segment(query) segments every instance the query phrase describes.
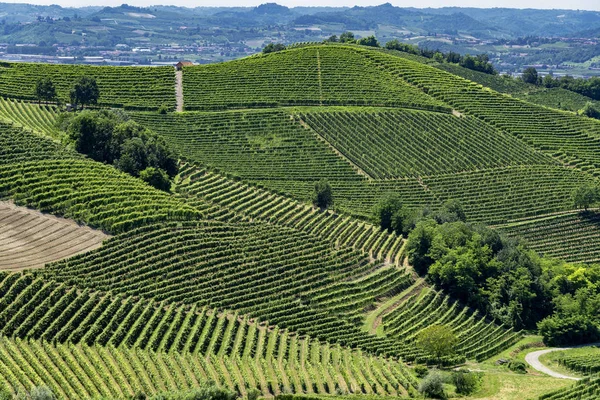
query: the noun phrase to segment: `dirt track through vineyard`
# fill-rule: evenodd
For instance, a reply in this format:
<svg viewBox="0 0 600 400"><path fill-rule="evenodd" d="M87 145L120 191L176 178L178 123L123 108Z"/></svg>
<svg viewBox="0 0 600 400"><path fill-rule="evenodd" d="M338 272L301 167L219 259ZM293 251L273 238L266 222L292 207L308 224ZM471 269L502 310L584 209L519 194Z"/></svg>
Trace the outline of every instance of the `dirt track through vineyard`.
<svg viewBox="0 0 600 400"><path fill-rule="evenodd" d="M44 214L6 202L0 202L0 270L19 270L42 267L47 263L55 261L98 248L108 236L101 232L87 227L80 226L73 221Z"/></svg>

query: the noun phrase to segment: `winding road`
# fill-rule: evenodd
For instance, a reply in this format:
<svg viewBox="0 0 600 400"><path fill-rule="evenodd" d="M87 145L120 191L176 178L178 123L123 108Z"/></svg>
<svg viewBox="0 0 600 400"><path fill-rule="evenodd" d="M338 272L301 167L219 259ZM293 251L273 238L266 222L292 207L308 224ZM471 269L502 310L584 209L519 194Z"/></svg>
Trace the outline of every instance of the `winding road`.
<svg viewBox="0 0 600 400"><path fill-rule="evenodd" d="M581 380L581 378L574 377L561 374L551 370L551 369L544 365L539 361L539 357L543 355L551 352L571 349L576 348L592 346L596 346L600 344L600 343L595 343L578 346L567 347L561 348L551 348L543 350L534 351L526 355L525 360L531 367L550 376L557 378L564 379L577 380Z"/></svg>

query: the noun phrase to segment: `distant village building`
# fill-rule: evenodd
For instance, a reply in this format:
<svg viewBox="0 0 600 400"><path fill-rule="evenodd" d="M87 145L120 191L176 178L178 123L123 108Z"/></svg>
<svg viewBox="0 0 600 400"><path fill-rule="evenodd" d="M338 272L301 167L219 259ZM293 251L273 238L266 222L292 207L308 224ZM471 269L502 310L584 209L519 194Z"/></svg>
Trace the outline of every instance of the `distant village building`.
<svg viewBox="0 0 600 400"><path fill-rule="evenodd" d="M177 70L181 70L186 66L191 66L194 64L190 61L179 61L175 66Z"/></svg>

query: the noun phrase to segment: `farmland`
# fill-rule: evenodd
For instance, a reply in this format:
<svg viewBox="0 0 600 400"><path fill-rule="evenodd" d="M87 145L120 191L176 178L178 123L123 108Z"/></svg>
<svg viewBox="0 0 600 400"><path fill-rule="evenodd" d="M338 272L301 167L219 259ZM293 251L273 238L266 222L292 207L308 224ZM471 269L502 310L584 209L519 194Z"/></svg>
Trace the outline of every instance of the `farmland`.
<svg viewBox="0 0 600 400"><path fill-rule="evenodd" d="M285 394L417 397L424 364L450 370L467 363L499 375L513 373L492 358L514 350L534 324L551 313L550 288L511 298L549 277L536 270L552 263L539 255L586 263L600 260L598 220L593 209L584 214L573 205L574 190L600 184L599 122L532 103L492 90L502 88L498 80L490 80L490 89L412 57L350 45L309 45L220 64L183 67L184 112L175 112L175 71L167 68L122 68L7 64L0 67L0 228L0 286L0 388L15 393L45 384L60 398L121 398L186 390L210 381L244 398L256 390L268 398ZM97 105L75 114L88 132L111 123L115 135L131 135L118 150L122 155L136 142L136 151L165 143L178 161L163 188L114 160L101 162L76 151L76 124L67 126L61 105L33 103L36 76L54 78L60 100L65 101L74 78L84 75L96 78L101 94ZM430 268L486 268L484 289L464 281L466 301L417 267L415 242L429 247ZM394 195L405 213L416 219L408 234L377 219L377 205ZM422 337L439 326L456 340L449 352L441 355L423 345ZM546 307L542 317L523 313L535 296ZM330 185L332 202L319 204L316 183ZM548 396L596 390L593 380ZM564 359L571 368L593 370L590 360ZM541 387L531 391L537 395L549 391ZM578 285L594 279L591 272ZM461 205L454 219L451 207Z"/></svg>

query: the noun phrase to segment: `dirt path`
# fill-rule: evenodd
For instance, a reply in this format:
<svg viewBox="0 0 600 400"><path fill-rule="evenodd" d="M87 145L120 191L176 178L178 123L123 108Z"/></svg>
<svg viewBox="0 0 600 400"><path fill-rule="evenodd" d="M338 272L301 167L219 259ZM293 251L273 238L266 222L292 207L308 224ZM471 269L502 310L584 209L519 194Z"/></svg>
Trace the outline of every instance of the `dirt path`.
<svg viewBox="0 0 600 400"><path fill-rule="evenodd" d="M176 80L175 92L176 96L176 111L178 112L182 112L184 108L183 103L183 82L182 71L180 71L176 70L175 74Z"/></svg>
<svg viewBox="0 0 600 400"><path fill-rule="evenodd" d="M542 372L550 376L561 379L577 380L581 380L581 378L574 377L561 374L551 370L551 369L544 365L539 361L539 357L547 353L575 348L594 346L600 345L600 343L594 343L585 345L560 348L551 348L532 352L526 355L525 360L529 365L538 371Z"/></svg>

